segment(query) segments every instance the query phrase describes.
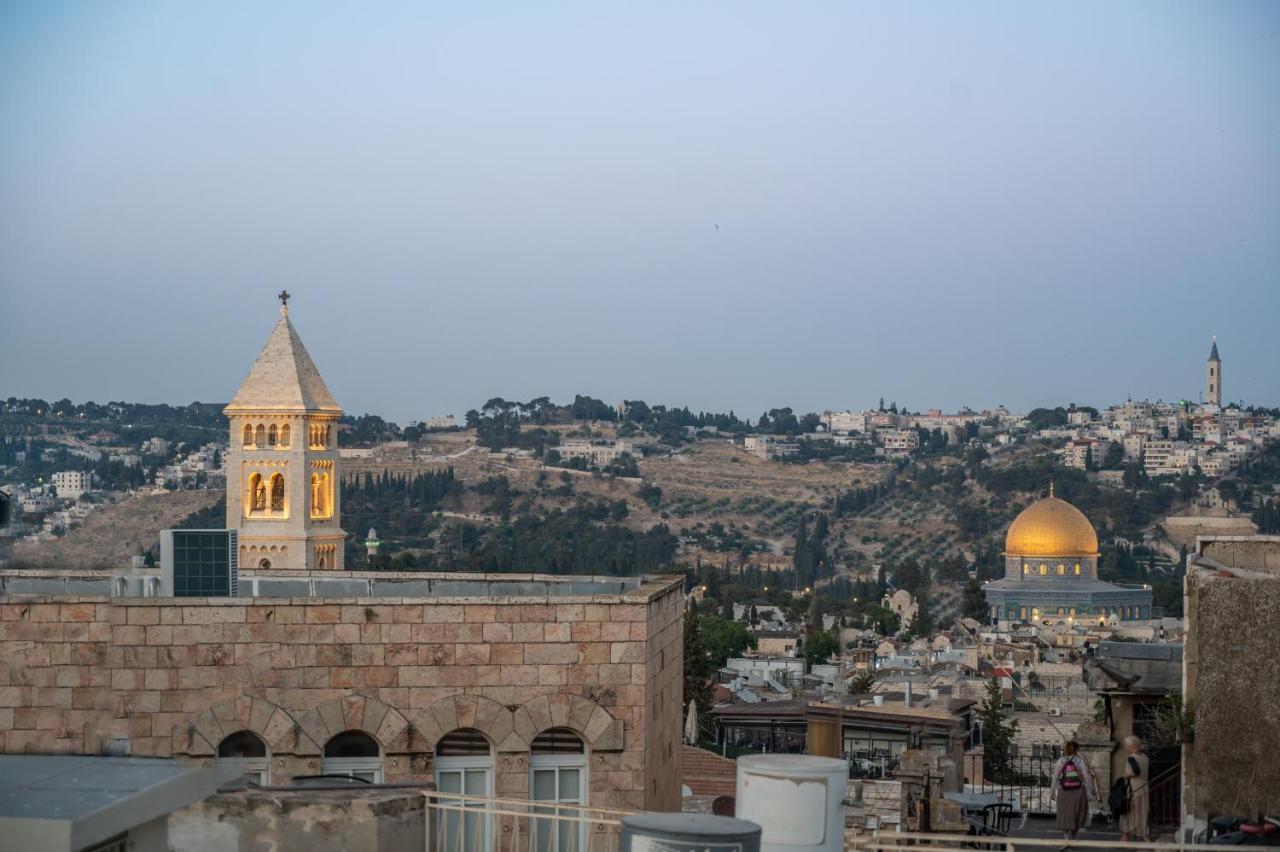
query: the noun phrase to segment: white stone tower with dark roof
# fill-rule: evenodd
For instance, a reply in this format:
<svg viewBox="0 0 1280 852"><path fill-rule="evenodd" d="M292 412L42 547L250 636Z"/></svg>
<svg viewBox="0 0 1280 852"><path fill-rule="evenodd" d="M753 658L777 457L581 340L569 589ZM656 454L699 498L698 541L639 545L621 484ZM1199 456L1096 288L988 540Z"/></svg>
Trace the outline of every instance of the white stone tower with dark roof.
<svg viewBox="0 0 1280 852"><path fill-rule="evenodd" d="M1222 406L1222 363L1219 356L1215 337L1212 346L1211 352L1206 364L1206 373L1204 403L1213 405Z"/></svg>
<svg viewBox="0 0 1280 852"><path fill-rule="evenodd" d="M340 525L340 491L338 479L337 423L342 413L288 318L288 292L281 292L281 315L241 387L224 411L230 422L230 447L227 466L227 527L238 531L240 568L260 570L343 570L345 536Z"/></svg>

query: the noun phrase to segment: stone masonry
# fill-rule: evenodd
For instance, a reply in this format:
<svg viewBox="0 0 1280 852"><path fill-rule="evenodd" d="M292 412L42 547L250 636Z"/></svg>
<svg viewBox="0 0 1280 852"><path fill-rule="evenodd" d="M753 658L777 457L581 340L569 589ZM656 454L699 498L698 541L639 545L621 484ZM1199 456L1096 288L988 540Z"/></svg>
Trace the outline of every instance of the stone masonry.
<svg viewBox="0 0 1280 852"><path fill-rule="evenodd" d="M206 599L10 596L0 600L0 752L99 754L113 739L135 756L170 756L208 764L224 736L244 729L255 733L268 745L272 784L320 771L323 744L341 731L362 730L380 743L385 777L389 782L431 779L434 744L452 729L471 728L483 732L493 748L496 796L527 798L529 744L539 732L552 727L570 727L587 743L591 806L675 811L679 806L683 595L679 578L655 576L632 592L611 595L402 598L258 598Z"/></svg>

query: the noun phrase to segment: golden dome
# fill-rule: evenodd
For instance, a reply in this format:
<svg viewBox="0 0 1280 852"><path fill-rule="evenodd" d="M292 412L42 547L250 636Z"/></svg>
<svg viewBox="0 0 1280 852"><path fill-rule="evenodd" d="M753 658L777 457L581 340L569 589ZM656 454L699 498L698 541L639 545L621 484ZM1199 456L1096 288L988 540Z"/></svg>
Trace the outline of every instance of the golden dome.
<svg viewBox="0 0 1280 852"><path fill-rule="evenodd" d="M1049 496L1023 510L1010 526L1006 537L1005 554L1013 556L1048 557L1098 557L1098 543L1095 530L1084 514L1071 504L1055 497Z"/></svg>

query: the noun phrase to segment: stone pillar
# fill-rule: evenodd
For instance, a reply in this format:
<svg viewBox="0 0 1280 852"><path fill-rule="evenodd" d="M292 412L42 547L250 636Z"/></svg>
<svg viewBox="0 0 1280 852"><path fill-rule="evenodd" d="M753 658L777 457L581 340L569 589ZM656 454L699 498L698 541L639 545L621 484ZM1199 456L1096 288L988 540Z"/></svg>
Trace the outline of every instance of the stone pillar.
<svg viewBox="0 0 1280 852"><path fill-rule="evenodd" d="M1095 789L1095 796L1090 802L1090 809L1094 811L1105 810L1106 797L1112 782L1112 755L1116 747L1106 723L1092 722L1084 722L1077 728L1074 738L1078 745L1080 754L1084 757L1092 771L1091 781Z"/></svg>

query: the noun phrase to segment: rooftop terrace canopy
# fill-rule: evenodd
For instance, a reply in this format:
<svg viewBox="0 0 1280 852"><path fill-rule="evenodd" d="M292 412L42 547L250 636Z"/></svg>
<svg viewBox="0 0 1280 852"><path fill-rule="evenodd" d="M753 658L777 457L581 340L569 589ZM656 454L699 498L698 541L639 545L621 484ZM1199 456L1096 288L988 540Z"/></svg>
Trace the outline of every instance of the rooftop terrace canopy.
<svg viewBox="0 0 1280 852"><path fill-rule="evenodd" d="M0 832L5 848L18 848L34 852L41 850L77 850L92 846L215 793L218 779L213 771L180 766L175 760L87 756L0 755Z"/></svg>

